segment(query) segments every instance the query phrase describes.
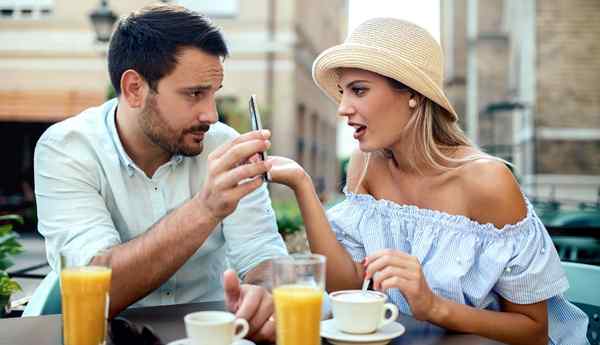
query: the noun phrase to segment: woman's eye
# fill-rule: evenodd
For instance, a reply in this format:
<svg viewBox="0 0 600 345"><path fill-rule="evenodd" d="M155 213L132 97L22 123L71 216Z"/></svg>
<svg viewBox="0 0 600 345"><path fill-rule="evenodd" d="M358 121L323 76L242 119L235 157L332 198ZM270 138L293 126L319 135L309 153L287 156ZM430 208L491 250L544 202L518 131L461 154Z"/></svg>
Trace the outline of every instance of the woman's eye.
<svg viewBox="0 0 600 345"><path fill-rule="evenodd" d="M358 87L353 87L352 89L353 93L357 95L358 96L363 95L366 90L366 88Z"/></svg>

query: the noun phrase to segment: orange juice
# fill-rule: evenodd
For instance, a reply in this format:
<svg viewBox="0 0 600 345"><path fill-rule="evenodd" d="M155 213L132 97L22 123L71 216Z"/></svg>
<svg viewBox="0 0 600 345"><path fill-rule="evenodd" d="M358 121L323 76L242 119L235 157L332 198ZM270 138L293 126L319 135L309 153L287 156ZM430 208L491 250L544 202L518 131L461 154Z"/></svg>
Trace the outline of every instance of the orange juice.
<svg viewBox="0 0 600 345"><path fill-rule="evenodd" d="M63 322L63 345L99 345L105 343L109 293L111 277L111 269L106 267L92 266L66 268L61 271L61 291Z"/></svg>
<svg viewBox="0 0 600 345"><path fill-rule="evenodd" d="M316 345L320 344L320 322L323 291L319 288L299 285L282 285L273 289L273 295L275 303L277 335L277 345Z"/></svg>

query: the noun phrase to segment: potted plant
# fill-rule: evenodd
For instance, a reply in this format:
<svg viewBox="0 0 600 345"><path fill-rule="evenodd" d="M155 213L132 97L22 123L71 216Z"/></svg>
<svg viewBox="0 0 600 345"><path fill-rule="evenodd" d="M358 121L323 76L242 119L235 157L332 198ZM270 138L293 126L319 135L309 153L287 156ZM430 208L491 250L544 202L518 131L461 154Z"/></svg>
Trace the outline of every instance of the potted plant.
<svg viewBox="0 0 600 345"><path fill-rule="evenodd" d="M2 317L8 313L10 304L10 296L14 293L21 290L20 286L17 282L10 278L6 270L14 264L10 257L18 254L23 251L23 247L17 240L17 235L13 231L13 225L15 222L23 224L23 218L17 215L1 215L0 218L0 317Z"/></svg>

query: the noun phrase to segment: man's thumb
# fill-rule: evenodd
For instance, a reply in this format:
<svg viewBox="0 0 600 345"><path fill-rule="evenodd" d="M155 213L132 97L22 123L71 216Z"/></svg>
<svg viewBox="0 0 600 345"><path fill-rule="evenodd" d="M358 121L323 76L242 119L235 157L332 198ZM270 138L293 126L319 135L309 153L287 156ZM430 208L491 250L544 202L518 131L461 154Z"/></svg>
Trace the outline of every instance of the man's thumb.
<svg viewBox="0 0 600 345"><path fill-rule="evenodd" d="M241 296L240 282L235 271L231 269L227 269L223 274L223 280L225 297L225 301L227 309L233 312L237 311L239 304L240 294Z"/></svg>

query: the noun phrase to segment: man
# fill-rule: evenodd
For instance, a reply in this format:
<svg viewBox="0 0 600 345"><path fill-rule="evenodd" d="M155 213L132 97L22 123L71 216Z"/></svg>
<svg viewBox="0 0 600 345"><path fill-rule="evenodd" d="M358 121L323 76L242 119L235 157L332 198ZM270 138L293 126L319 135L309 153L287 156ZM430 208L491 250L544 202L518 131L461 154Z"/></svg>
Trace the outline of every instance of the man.
<svg viewBox="0 0 600 345"><path fill-rule="evenodd" d="M217 121L215 94L222 86L223 74L222 60L229 53L220 32L203 16L174 5L158 5L144 8L119 21L110 43L108 58L110 77L118 98L53 126L40 138L35 151L35 182L40 232L45 236L48 260L55 271L59 251L77 251L79 264L110 262L112 273L110 312L111 317L135 302L138 306L170 304L222 299L224 290L227 307L249 321L253 340L273 340L274 330L272 297L259 284L270 276L265 275L271 258L288 254L277 231L268 192L260 176L271 168L271 164L255 159L256 154L269 148L269 131L251 132L240 136L232 129ZM244 280L241 286L234 271L224 272L226 259Z"/></svg>

